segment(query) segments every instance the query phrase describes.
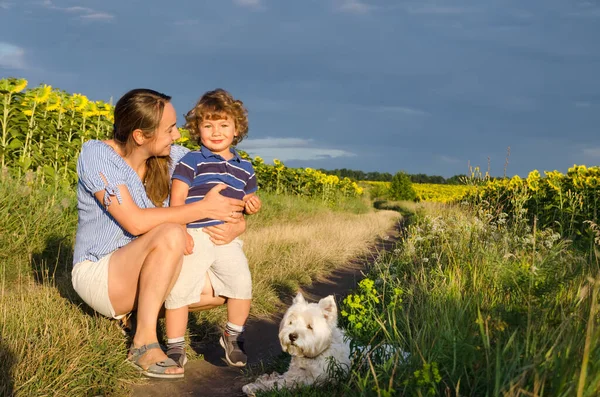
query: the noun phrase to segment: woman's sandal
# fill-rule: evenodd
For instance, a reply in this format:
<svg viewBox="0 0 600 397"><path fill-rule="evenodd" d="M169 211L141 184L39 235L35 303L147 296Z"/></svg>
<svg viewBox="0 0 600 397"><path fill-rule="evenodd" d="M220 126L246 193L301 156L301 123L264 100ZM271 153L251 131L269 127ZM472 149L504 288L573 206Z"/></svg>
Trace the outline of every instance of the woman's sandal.
<svg viewBox="0 0 600 397"><path fill-rule="evenodd" d="M174 361L182 368L184 367L188 360L185 352L185 348L181 347L171 347L169 348L168 348L166 353L168 357Z"/></svg>
<svg viewBox="0 0 600 397"><path fill-rule="evenodd" d="M149 350L154 349L161 349L160 345L156 342L136 348L131 347L129 353L128 361L138 369L144 375L151 378L174 379L183 378L185 373L166 373L167 370L171 368L180 368L179 364L170 358L150 365L146 368L143 368L139 363L140 358Z"/></svg>

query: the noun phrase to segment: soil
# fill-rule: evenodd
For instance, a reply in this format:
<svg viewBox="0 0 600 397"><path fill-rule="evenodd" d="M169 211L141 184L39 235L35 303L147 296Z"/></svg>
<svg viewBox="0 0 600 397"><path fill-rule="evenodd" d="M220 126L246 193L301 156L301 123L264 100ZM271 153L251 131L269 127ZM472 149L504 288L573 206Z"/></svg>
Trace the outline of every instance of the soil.
<svg viewBox="0 0 600 397"><path fill-rule="evenodd" d="M196 347L196 351L204 356L203 360L190 361L185 367L185 378L178 380L158 380L152 379L141 385L132 386L133 397L184 396L245 396L241 391L242 386L253 381L247 374L247 370L228 366L223 358L223 351L216 335L214 339ZM363 277L363 273L374 260L380 252L394 248L401 235L402 221L400 221L395 228L388 232L388 237L378 240L367 254L334 271L324 279L316 280L313 284L301 290L308 301L317 301L323 297L333 294L338 304L357 284ZM270 319L252 318L248 321L245 334L246 340L246 350L249 360L249 366L254 367L271 361L282 353L278 338L278 328L283 312L274 314ZM293 295L283 299L286 308L291 303Z"/></svg>

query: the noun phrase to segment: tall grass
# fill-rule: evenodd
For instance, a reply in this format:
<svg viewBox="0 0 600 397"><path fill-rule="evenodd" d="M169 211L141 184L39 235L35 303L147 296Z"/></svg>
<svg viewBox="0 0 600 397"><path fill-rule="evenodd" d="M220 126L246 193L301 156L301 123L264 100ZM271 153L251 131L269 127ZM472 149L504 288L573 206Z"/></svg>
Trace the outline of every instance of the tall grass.
<svg viewBox="0 0 600 397"><path fill-rule="evenodd" d="M577 251L571 243L550 230L539 230L535 227L508 225L507 219L472 209L429 206L420 211L407 231L406 237L393 253L381 256L369 277L344 301L342 317L349 334L360 344L386 344L394 347L389 354L365 358L366 365L356 366L339 395L379 395L544 396L597 396L600 392L600 348L598 326L598 295L600 272L597 260L589 260L590 253ZM405 361L402 352L411 354Z"/></svg>
<svg viewBox="0 0 600 397"><path fill-rule="evenodd" d="M138 381L138 375L126 364L126 340L116 323L92 313L77 297L70 284L73 244L77 218L74 192L49 192L35 188L34 177L31 173L28 179L15 180L5 175L0 180L0 395L71 395L128 394L127 383ZM391 212L372 213L361 199L343 199L344 210L334 210L321 200L261 194L264 204L260 213L250 218L244 239L254 278L254 314L267 314L277 307L279 294L301 284L362 252L366 244L393 225L396 216ZM215 324L222 321L223 309L196 316L198 322ZM330 250L316 247L334 247L343 238L347 244ZM302 235L288 225L294 225L303 230ZM318 237L311 239L311 224ZM339 228L350 229L352 233L340 233Z"/></svg>

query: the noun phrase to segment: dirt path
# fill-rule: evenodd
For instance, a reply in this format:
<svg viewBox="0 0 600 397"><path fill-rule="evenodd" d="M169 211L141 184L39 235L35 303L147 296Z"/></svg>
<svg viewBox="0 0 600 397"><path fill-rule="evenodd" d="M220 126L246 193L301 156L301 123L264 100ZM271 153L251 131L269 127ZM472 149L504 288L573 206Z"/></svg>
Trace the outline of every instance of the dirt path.
<svg viewBox="0 0 600 397"><path fill-rule="evenodd" d="M243 385L252 381L245 377L243 370L227 366L223 359L223 351L216 338L195 350L204 355L204 360L197 360L188 363L185 368L185 379L173 381L150 380L146 383L133 388L133 397L184 396L245 396L241 391ZM388 239L378 240L368 254L335 271L323 280L317 280L312 285L301 289L308 301L314 301L331 294L335 294L337 303L363 278L361 273L377 256L380 251L395 248L395 242L399 239L402 222L399 222L395 228L388 233ZM249 365L268 361L281 354L281 348L278 341L278 327L282 314L278 313L271 319L263 319L251 318L248 322L246 334L246 348L249 359ZM291 296L284 300L286 306L291 304Z"/></svg>

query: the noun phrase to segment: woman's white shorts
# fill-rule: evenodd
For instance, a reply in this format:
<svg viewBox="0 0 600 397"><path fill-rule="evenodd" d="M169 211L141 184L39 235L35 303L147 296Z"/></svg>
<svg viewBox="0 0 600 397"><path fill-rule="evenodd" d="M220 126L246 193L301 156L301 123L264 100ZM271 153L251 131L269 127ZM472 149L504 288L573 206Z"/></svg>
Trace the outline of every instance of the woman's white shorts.
<svg viewBox="0 0 600 397"><path fill-rule="evenodd" d="M72 280L73 288L77 293L92 309L105 316L110 318L121 319L126 315L116 315L113 307L110 301L108 291L108 266L112 253L105 256L96 262L87 260L77 263L72 270Z"/></svg>

